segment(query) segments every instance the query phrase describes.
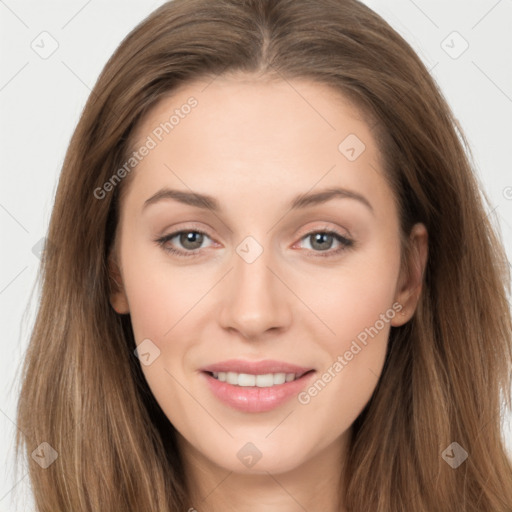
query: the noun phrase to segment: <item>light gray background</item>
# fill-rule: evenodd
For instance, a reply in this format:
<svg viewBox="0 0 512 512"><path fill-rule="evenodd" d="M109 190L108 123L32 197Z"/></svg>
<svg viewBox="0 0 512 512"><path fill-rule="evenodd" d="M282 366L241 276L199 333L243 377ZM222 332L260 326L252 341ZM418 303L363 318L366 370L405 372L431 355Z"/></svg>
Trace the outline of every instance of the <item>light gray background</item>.
<svg viewBox="0 0 512 512"><path fill-rule="evenodd" d="M79 0L0 0L0 144L1 154L0 221L2 246L0 272L1 356L0 363L0 440L0 511L34 510L29 492L27 472L13 473L13 437L15 430L15 407L19 390L17 377L37 303L37 291L34 287L39 261L32 248L45 236L60 169L68 143L89 93L106 61L127 33L163 1ZM490 216L500 228L509 257L512 253L512 205L511 138L512 132L512 0L388 0L384 1L366 0L367 4L384 17L414 48L432 72L466 133L472 148L478 174L491 201ZM504 426L508 446L512 452L512 418L507 416ZM51 56L44 55L57 43L58 47Z"/></svg>

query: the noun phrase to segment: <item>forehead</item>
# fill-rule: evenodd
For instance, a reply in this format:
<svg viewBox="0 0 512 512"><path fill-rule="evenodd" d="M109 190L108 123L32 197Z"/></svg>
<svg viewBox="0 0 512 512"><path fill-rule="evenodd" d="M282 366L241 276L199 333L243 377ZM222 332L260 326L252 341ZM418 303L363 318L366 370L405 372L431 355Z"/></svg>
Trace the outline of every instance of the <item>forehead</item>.
<svg viewBox="0 0 512 512"><path fill-rule="evenodd" d="M237 140L238 145L230 145L230 154L235 155L246 151L251 147L260 154L263 149L266 155L275 157L274 150L280 145L291 143L293 151L315 155L311 148L323 140L326 146L337 148L341 136L351 129L365 144L373 145L373 139L368 121L364 119L363 113L342 94L330 86L303 79L281 80L234 76L214 77L211 81L202 80L183 85L170 93L154 105L139 124L133 137L136 141L134 147L141 143L148 134L153 134L159 143L163 137L170 146L180 147L179 143L193 131L204 149L221 148L220 143ZM312 143L303 149L295 143L306 138ZM290 148L281 146L283 151Z"/></svg>
<svg viewBox="0 0 512 512"><path fill-rule="evenodd" d="M147 196L156 192L155 186L167 186L222 196L231 202L238 198L241 205L251 197L278 199L281 190L283 199L317 188L341 186L362 190L372 196L383 196L382 187L387 187L382 172L381 156L369 124L359 110L340 93L329 86L305 80L265 80L246 77L221 77L183 85L158 102L144 117L135 131L133 146L135 150L151 140L151 149L134 169L132 184L136 194Z"/></svg>

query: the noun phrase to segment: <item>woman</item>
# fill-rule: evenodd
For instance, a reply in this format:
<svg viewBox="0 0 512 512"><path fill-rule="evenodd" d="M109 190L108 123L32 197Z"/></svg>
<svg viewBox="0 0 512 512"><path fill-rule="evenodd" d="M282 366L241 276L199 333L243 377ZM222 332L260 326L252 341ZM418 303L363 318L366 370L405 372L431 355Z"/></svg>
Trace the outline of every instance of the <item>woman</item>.
<svg viewBox="0 0 512 512"><path fill-rule="evenodd" d="M35 500L39 511L317 510L342 511L508 511L512 509L512 469L500 432L501 399L510 407L511 319L507 301L510 277L503 248L488 219L464 146L466 140L434 82L413 50L385 21L356 0L175 0L160 7L125 39L105 67L87 103L64 162L48 236L54 249L44 257L42 300L27 356L18 413L19 439L28 453Z"/></svg>

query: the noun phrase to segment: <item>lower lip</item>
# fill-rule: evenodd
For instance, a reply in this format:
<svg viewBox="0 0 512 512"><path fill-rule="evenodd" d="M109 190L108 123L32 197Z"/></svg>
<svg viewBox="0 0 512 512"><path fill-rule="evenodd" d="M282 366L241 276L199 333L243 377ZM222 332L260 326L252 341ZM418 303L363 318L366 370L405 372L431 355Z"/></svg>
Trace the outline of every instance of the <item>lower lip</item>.
<svg viewBox="0 0 512 512"><path fill-rule="evenodd" d="M245 412L264 412L272 410L283 404L292 397L298 395L310 381L316 372L312 371L293 381L269 387L258 387L254 386L246 387L232 385L226 382L222 382L215 378L207 372L202 372L211 391L222 402L238 410Z"/></svg>

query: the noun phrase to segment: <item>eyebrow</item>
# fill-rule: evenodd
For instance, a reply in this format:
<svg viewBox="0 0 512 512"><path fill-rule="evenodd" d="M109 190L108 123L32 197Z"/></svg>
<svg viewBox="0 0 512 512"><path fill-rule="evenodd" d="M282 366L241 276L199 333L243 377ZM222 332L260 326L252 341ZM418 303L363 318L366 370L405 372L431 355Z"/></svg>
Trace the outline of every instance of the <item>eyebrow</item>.
<svg viewBox="0 0 512 512"><path fill-rule="evenodd" d="M221 212L222 209L219 202L214 197L204 194L193 192L163 188L146 200L143 206L143 210L149 206L163 200L174 200L187 205L204 209L208 209L214 212ZM296 210L324 203L336 198L347 198L356 200L363 204L374 214L374 209L370 202L362 195L354 191L343 188L329 188L315 193L303 194L296 197L289 203L289 210Z"/></svg>

